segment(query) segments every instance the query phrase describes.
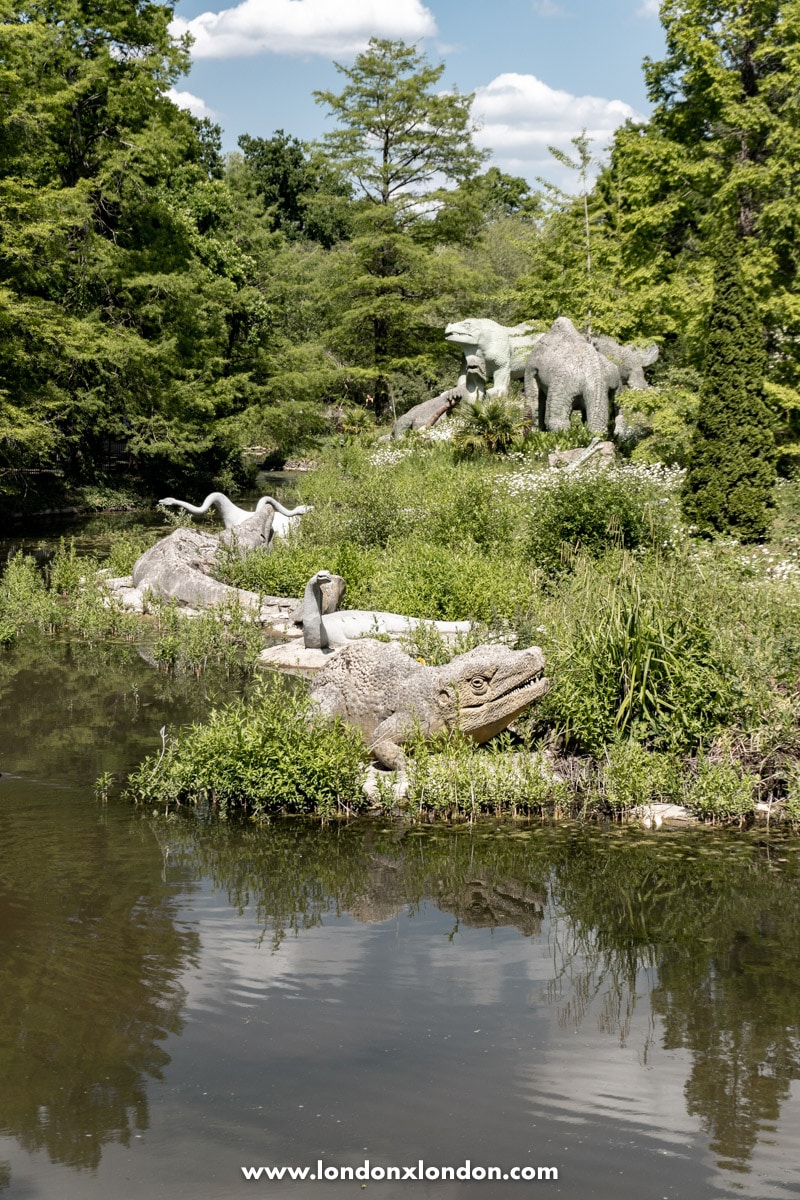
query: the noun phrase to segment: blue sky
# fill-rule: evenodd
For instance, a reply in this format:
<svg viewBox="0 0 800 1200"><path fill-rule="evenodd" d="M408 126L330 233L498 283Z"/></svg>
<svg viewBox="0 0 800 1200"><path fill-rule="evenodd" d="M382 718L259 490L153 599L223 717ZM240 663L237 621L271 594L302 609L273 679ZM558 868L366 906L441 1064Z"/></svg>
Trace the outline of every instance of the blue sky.
<svg viewBox="0 0 800 1200"><path fill-rule="evenodd" d="M571 182L547 153L548 143L570 150L570 138L586 127L598 151L625 117L649 113L641 65L644 56L661 57L664 47L657 0L444 0L221 0L211 9L208 0L178 0L174 31L190 30L196 38L191 73L177 84L175 99L200 115L209 115L222 126L224 150L234 150L240 133L269 137L278 127L302 139L317 138L333 125L310 95L315 88L340 91L345 82L332 63L350 63L371 36L397 38L417 43L430 59L447 63L442 85L476 93L473 114L483 127L476 140L493 151L490 162L532 181L541 174L565 186Z"/></svg>

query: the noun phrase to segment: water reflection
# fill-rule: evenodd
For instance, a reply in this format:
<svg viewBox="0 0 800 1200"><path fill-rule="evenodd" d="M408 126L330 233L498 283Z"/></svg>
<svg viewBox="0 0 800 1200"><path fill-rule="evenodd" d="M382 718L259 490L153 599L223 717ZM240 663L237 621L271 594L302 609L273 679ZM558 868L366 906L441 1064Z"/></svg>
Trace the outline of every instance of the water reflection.
<svg viewBox="0 0 800 1200"><path fill-rule="evenodd" d="M386 823L320 827L297 820L239 827L200 816L172 819L93 801L90 785L101 770L126 771L157 743L159 725L195 717L209 701L196 688L152 672L128 646L100 650L49 643L22 645L0 655L0 764L18 778L0 779L0 1185L10 1196L215 1198L239 1193L242 1164L402 1162L552 1163L560 1168L562 1196L615 1195L615 1200L742 1195L772 1200L798 1195L800 1032L800 874L797 845L705 832L676 835L573 828L410 829ZM286 1185L297 1200L318 1194L311 1183ZM408 1193L400 1186L369 1184L380 1198ZM490 1194L466 1184L448 1187L447 1195Z"/></svg>
<svg viewBox="0 0 800 1200"><path fill-rule="evenodd" d="M180 1032L183 995L176 981L188 957L198 950L198 938L174 925L174 889L161 881L161 856L156 847L142 846L140 829L128 848L81 798L66 790L57 794L57 804L70 810L66 820L53 821L54 794L45 787L38 806L25 801L24 785L13 781L3 785L0 833L4 852L0 887L0 1027L4 1032L0 1045L0 1128L13 1131L27 1150L45 1149L52 1160L75 1166L97 1166L105 1144L116 1139L127 1145L133 1131L148 1127L147 1079L159 1079L169 1059L162 1046L168 1034Z"/></svg>

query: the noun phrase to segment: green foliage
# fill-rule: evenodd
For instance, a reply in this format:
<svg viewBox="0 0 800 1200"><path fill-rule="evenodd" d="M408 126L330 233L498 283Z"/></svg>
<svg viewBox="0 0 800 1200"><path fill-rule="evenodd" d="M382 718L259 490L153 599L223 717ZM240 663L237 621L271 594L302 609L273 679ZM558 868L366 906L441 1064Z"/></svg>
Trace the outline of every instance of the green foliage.
<svg viewBox="0 0 800 1200"><path fill-rule="evenodd" d="M488 399L484 401L477 400L472 403L453 439L453 443L459 452L466 455L483 452L506 454L522 442L523 430L522 412L518 405L499 399Z"/></svg>
<svg viewBox="0 0 800 1200"><path fill-rule="evenodd" d="M212 663L221 664L230 672L237 669L252 668L263 646L263 638L259 624L236 602L225 603L191 618L182 615L174 601L155 601L151 607L156 618L157 630L150 652L155 663L168 670L191 672L198 676Z"/></svg>
<svg viewBox="0 0 800 1200"><path fill-rule="evenodd" d="M261 446L272 452L281 463L317 448L323 438L331 432L331 422L325 410L320 404L309 401L303 402L290 399L277 404L252 406L236 422L236 429L244 444Z"/></svg>
<svg viewBox="0 0 800 1200"><path fill-rule="evenodd" d="M408 770L409 790L402 807L409 813L426 819L471 820L481 816L510 817L551 816L570 805L565 784L554 782L546 760L539 754L528 749L512 751L508 735L494 740L488 747L480 748L466 739L452 738L442 745L419 738L412 744Z"/></svg>
<svg viewBox="0 0 800 1200"><path fill-rule="evenodd" d="M629 549L669 549L676 534L674 513L665 491L644 473L588 470L573 474L565 472L543 478L531 494L528 509L527 551L535 565L550 576L569 568L576 553L598 557L611 547Z"/></svg>
<svg viewBox="0 0 800 1200"><path fill-rule="evenodd" d="M695 773L688 790L687 803L692 810L704 818L720 819L743 818L752 813L754 805L754 795L757 784L757 778L742 768L741 764L730 758L726 761L713 761L702 754L698 759Z"/></svg>
<svg viewBox="0 0 800 1200"><path fill-rule="evenodd" d="M324 143L332 160L364 198L353 214L353 234L349 245L340 248L330 278L336 313L331 330L331 348L348 357L369 379L377 411L382 414L393 405L388 379L391 372L410 368L430 371L432 346L438 337L432 309L466 272L463 265L429 253L430 207L450 202L445 188L434 188L435 180L462 181L472 176L485 155L474 147L470 111L472 97L436 89L445 65L431 66L415 48L397 40L371 39L368 50L357 56L352 67L336 66L348 81L342 93L315 92L317 101L326 105L338 119L340 127L325 136Z"/></svg>
<svg viewBox="0 0 800 1200"><path fill-rule="evenodd" d="M281 679L260 682L250 703L239 701L211 712L208 721L180 731L167 740L162 755L147 759L129 779L130 793L138 803L171 805L208 803L223 816L237 812L261 819L273 813L313 813L323 817L342 815L362 809L366 802L360 790L365 753L360 734L339 720L313 723L307 696Z"/></svg>
<svg viewBox="0 0 800 1200"><path fill-rule="evenodd" d="M219 175L218 131L192 118L168 99L168 88L188 65L187 48L170 37L171 5L123 3L101 14L82 0L65 0L56 14L48 4L5 5L0 26L5 100L0 118L0 209L3 226L0 266L0 490L10 496L36 489L40 476L27 473L34 467L60 471L65 483L96 480L105 471L112 443L123 444L128 469L167 483L197 470L211 477L231 466L233 451L214 423L241 405L247 394L254 341L264 324L265 310L251 286L252 261L235 245L231 199Z"/></svg>
<svg viewBox="0 0 800 1200"><path fill-rule="evenodd" d="M435 176L459 180L472 176L485 155L475 149L471 136L475 129L470 114L473 96L436 89L445 65L431 66L415 48L398 41L372 38L368 50L358 55L351 68L336 64L348 82L339 96L329 91L313 93L317 102L327 105L342 125L323 139L332 157L356 182L369 201L385 206L399 198L410 216L414 192L429 191Z"/></svg>
<svg viewBox="0 0 800 1200"><path fill-rule="evenodd" d="M775 447L771 416L764 400L765 357L760 323L742 284L735 245L724 241L719 248L715 273L714 301L709 325L704 374L697 421L683 493L684 516L703 534L729 533L746 542L762 539L767 529L775 477Z"/></svg>
<svg viewBox="0 0 800 1200"><path fill-rule="evenodd" d="M538 722L554 722L569 744L597 755L618 739L631 739L654 748L690 749L746 714L750 700L741 677L748 656L736 627L742 616L734 595L725 595L716 579L712 585L694 565L680 560L669 566L654 559L648 570L638 571L630 559L597 567L581 559L573 579L541 616L547 625L544 645L553 687L534 713ZM749 663L751 678L758 675L758 667Z"/></svg>
<svg viewBox="0 0 800 1200"><path fill-rule="evenodd" d="M673 755L655 752L634 740L620 740L612 743L606 750L606 761L602 775L602 792L605 800L615 814L626 814L635 808L656 803L673 803L681 796L680 766Z"/></svg>
<svg viewBox="0 0 800 1200"><path fill-rule="evenodd" d="M659 386L624 397L623 410L630 421L635 421L635 414L643 414L650 431L633 449L631 459L635 462L653 463L660 462L685 468L689 460L693 430L697 422L698 398L701 378L695 371L672 371Z"/></svg>
<svg viewBox="0 0 800 1200"><path fill-rule="evenodd" d="M262 202L272 230L279 230L290 238L306 238L328 248L348 235L350 220L350 187L319 150L310 151L296 138L277 130L270 139L242 135L237 139L256 192Z"/></svg>

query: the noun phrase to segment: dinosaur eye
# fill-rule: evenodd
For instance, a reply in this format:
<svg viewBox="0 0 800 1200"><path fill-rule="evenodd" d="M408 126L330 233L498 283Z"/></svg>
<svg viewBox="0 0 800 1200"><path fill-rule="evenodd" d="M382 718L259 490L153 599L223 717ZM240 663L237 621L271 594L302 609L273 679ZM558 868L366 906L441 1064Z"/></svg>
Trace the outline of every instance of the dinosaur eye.
<svg viewBox="0 0 800 1200"><path fill-rule="evenodd" d="M477 676L472 679L471 686L474 692L483 693L487 688L487 680L481 676Z"/></svg>

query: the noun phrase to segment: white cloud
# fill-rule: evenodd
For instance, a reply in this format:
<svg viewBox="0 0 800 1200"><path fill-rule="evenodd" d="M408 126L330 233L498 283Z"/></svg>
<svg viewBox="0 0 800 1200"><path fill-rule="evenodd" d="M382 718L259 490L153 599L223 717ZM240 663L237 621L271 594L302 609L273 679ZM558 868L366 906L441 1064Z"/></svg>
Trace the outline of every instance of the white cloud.
<svg viewBox="0 0 800 1200"><path fill-rule="evenodd" d="M165 94L179 107L187 110L197 118L214 118L217 114L202 99L187 91L176 90L174 87L170 87Z"/></svg>
<svg viewBox="0 0 800 1200"><path fill-rule="evenodd" d="M641 17L659 17L660 13L660 0L643 0L637 10L637 15Z"/></svg>
<svg viewBox="0 0 800 1200"><path fill-rule="evenodd" d="M492 161L503 170L532 180L541 175L568 190L575 190L576 181L569 171L559 166L549 153L548 146L553 145L574 156L570 140L584 128L591 140L593 154L598 156L608 144L615 129L628 118L643 119L631 106L621 100L589 96L577 96L550 87L534 75L505 72L476 91L472 114L482 127L475 140L480 146L492 149Z"/></svg>
<svg viewBox="0 0 800 1200"><path fill-rule="evenodd" d="M533 0L533 10L535 14L544 17L561 17L566 15L565 11L560 3L555 0Z"/></svg>
<svg viewBox="0 0 800 1200"><path fill-rule="evenodd" d="M176 37L189 31L195 40L192 50L193 58L229 58L256 55L266 51L294 55L349 56L365 49L371 36L411 41L436 34L436 24L433 14L421 0L302 0L243 0L241 4L215 12L206 12L188 21L176 16L170 30Z"/></svg>

